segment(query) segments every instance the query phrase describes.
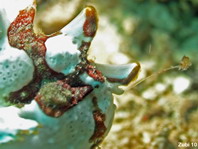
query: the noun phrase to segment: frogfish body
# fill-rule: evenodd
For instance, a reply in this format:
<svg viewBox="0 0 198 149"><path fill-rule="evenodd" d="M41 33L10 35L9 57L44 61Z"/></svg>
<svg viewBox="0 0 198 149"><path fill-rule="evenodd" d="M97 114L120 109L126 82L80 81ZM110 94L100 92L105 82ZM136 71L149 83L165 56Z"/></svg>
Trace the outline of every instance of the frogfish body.
<svg viewBox="0 0 198 149"><path fill-rule="evenodd" d="M96 33L98 25L98 18L96 10L93 6L87 6L68 24L59 31L49 35L34 32L34 19L36 11L36 4L35 1L29 4L18 12L18 14L10 19L8 10L4 7L3 2L0 8L0 148L3 149L41 149L45 148L52 149L92 149L98 146L104 139L107 135L111 127L115 111L115 107L112 93L119 94L123 93L119 86L126 85L137 77L140 67L138 62L122 65L112 65L98 64L87 59L87 52Z"/></svg>

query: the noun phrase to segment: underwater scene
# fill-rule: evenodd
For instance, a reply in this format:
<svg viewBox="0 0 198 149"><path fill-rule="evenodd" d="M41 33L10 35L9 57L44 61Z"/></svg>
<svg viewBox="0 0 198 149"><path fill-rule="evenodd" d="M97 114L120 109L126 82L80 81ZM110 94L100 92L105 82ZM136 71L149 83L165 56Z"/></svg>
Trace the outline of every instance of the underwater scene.
<svg viewBox="0 0 198 149"><path fill-rule="evenodd" d="M0 0L0 149L111 149L198 149L198 14L198 0L108 0L104 1L88 0Z"/></svg>

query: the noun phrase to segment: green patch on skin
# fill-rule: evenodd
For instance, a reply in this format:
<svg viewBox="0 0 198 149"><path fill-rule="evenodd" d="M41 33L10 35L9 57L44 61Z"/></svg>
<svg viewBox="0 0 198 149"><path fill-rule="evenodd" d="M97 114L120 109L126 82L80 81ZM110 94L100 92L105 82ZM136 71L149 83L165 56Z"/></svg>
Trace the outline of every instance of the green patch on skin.
<svg viewBox="0 0 198 149"><path fill-rule="evenodd" d="M49 83L43 86L40 91L41 98L42 102L47 103L45 104L52 105L61 106L67 104L71 99L72 95L71 91L54 82L53 83Z"/></svg>

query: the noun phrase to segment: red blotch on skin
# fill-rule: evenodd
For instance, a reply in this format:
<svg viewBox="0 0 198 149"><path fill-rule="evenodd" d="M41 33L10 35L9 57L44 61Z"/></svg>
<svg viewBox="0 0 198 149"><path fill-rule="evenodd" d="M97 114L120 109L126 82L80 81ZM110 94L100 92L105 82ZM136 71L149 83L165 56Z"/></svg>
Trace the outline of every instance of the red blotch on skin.
<svg viewBox="0 0 198 149"><path fill-rule="evenodd" d="M88 65L86 69L88 75L91 77L95 80L100 82L104 82L105 81L104 77L101 72L94 67L95 66L89 65Z"/></svg>
<svg viewBox="0 0 198 149"><path fill-rule="evenodd" d="M19 49L27 50L36 49L38 50L39 49L38 53L41 55L44 55L46 50L44 43L48 37L42 34L37 35L34 33L33 24L35 13L35 9L34 7L30 7L20 11L18 16L16 18L10 25L8 29L8 38L10 45Z"/></svg>
<svg viewBox="0 0 198 149"><path fill-rule="evenodd" d="M89 48L91 44L91 42L82 42L81 47L80 45L79 50L83 52L84 54L85 52L85 56L86 55Z"/></svg>
<svg viewBox="0 0 198 149"><path fill-rule="evenodd" d="M90 6L88 6L86 10L86 20L83 26L83 29L85 36L92 37L94 37L97 29L98 19L96 11L94 7Z"/></svg>
<svg viewBox="0 0 198 149"><path fill-rule="evenodd" d="M93 97L92 101L94 106L93 116L95 123L95 129L93 134L90 139L91 143L93 141L94 143L92 147L91 148L91 149L94 148L100 144L105 136L105 134L107 130L106 126L105 125L105 120L106 118L105 113L104 115L98 105L98 102L96 97Z"/></svg>
<svg viewBox="0 0 198 149"><path fill-rule="evenodd" d="M103 138L104 135L106 131L106 127L104 123L105 119L105 115L98 110L97 110L93 112L93 116L95 121L96 127L94 135L91 137L91 140L94 140L98 138Z"/></svg>

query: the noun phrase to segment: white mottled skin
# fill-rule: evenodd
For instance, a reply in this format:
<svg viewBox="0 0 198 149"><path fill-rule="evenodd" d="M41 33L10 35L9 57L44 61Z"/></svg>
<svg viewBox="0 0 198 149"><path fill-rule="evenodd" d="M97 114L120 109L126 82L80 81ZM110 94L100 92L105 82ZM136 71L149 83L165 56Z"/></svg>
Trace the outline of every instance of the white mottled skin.
<svg viewBox="0 0 198 149"><path fill-rule="evenodd" d="M66 75L67 75L74 72L75 70L76 65L81 62L80 57L80 52L78 49L76 44L73 44L72 39L71 37L63 35L59 35L48 39L45 44L47 49L45 58L48 65L51 69L57 72L60 72Z"/></svg>
<svg viewBox="0 0 198 149"><path fill-rule="evenodd" d="M0 99L2 96L6 96L8 93L19 90L20 89L26 85L31 81L33 77L34 67L32 61L27 55L24 51L18 50L14 48L8 47L6 49L0 52Z"/></svg>
<svg viewBox="0 0 198 149"><path fill-rule="evenodd" d="M90 37L85 37L84 35L83 26L86 20L86 10L90 8L85 8L82 12L67 25L60 30L61 34L48 39L45 44L46 44L46 50L47 48L46 56L45 58L48 65L51 69L57 72L60 72L66 75L75 71L75 66L79 63L81 62L79 55L80 55L80 52L79 48L83 41L85 42L89 42L94 38Z"/></svg>
<svg viewBox="0 0 198 149"><path fill-rule="evenodd" d="M66 36L69 36L73 38L73 42L77 44L79 48L80 44L81 46L82 41L89 42L91 42L93 38L92 37L88 37L84 36L83 26L86 20L86 13L87 9L91 9L88 7L83 10L82 10L80 14L74 18L71 22L62 29L61 28L61 33Z"/></svg>
<svg viewBox="0 0 198 149"><path fill-rule="evenodd" d="M6 143L7 144L1 144L0 147L2 149L13 149L13 147L16 149L45 149L43 148L52 149L89 149L92 145L94 143L89 141L94 132L95 127L95 123L93 117L93 105L92 100L93 96L97 97L98 104L102 111L106 116L105 124L107 128L106 136L110 129L113 119L115 107L113 103L113 99L111 91L107 88L105 84L100 86L100 88L96 89L90 94L81 102L71 109L64 113L64 115L58 118L53 118L46 115L42 112L34 100L30 105L26 105L25 107L21 108L18 116L27 119L33 120L38 123L41 127L37 129L37 133L35 134L21 136L21 141L18 140ZM13 131L20 131L20 128ZM11 115L15 117L18 115ZM30 126L33 124L29 124L29 128ZM0 117L1 120L1 114Z"/></svg>
<svg viewBox="0 0 198 149"><path fill-rule="evenodd" d="M6 97L10 92L16 91L20 89L29 83L33 78L34 66L32 61L29 57L25 52L26 51L19 50L10 46L8 42L7 34L7 30L10 23L8 19L7 18L7 14L5 10L6 9L0 8L0 100L2 97L2 99ZM0 102L0 106L4 105L4 104L1 99Z"/></svg>
<svg viewBox="0 0 198 149"><path fill-rule="evenodd" d="M140 65L138 64L140 63L135 62L133 63L128 64L124 64L117 66L119 65L111 65L99 64L95 64L97 69L103 72L103 76L104 75L108 78L126 79L131 72L131 70L133 70Z"/></svg>
<svg viewBox="0 0 198 149"><path fill-rule="evenodd" d="M33 129L38 126L38 123L36 121L32 120L30 120L22 118L18 115L20 111L20 109L13 106L9 106L11 107L4 107L0 108L0 114L1 112L0 121L0 144L2 143L6 143L13 140L13 136L16 136L19 130L29 130Z"/></svg>

